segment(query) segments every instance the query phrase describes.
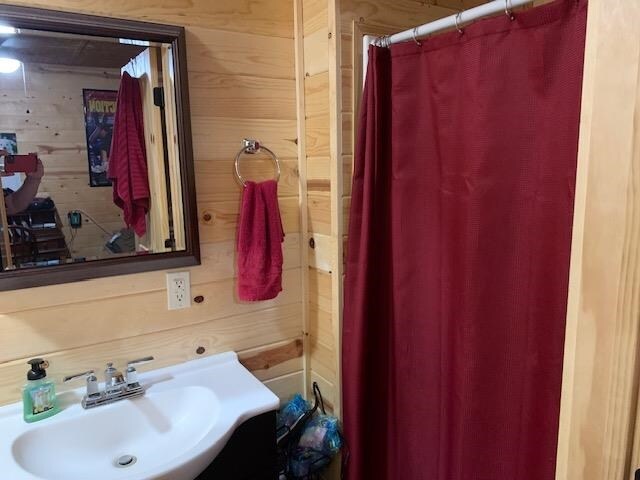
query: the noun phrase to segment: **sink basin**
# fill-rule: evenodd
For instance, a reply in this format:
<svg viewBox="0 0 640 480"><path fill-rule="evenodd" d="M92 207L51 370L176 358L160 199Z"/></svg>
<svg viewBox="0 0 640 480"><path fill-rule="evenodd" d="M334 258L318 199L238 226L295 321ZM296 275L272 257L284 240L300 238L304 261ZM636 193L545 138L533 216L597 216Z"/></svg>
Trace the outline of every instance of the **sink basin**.
<svg viewBox="0 0 640 480"><path fill-rule="evenodd" d="M98 480L151 479L192 480L209 464L222 449L237 426L249 418L278 408L278 398L240 364L235 353L229 352L138 375L141 382L147 388L145 396L86 410L79 407L83 389L64 394L63 411L57 415L33 424L23 423L21 416L21 403L0 408L0 462L3 478L14 480L27 479L50 480Z"/></svg>

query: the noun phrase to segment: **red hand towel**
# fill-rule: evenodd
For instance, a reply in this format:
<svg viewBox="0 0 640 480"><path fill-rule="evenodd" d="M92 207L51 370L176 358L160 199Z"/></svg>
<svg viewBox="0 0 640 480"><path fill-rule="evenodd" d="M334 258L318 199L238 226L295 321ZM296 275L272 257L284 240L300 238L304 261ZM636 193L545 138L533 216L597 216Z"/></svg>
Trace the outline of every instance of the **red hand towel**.
<svg viewBox="0 0 640 480"><path fill-rule="evenodd" d="M282 244L284 237L277 197L277 182L273 180L257 183L248 181L243 190L237 240L238 286L238 294L241 301L257 301L275 298L282 289L282 269L283 261Z"/></svg>
<svg viewBox="0 0 640 480"><path fill-rule="evenodd" d="M108 176L113 185L113 199L115 204L123 210L124 221L128 227L132 227L138 236L143 236L146 231L146 214L149 210L150 194L148 178L145 140L144 135L143 112L139 81L125 72L122 77L117 99L111 148L109 159Z"/></svg>

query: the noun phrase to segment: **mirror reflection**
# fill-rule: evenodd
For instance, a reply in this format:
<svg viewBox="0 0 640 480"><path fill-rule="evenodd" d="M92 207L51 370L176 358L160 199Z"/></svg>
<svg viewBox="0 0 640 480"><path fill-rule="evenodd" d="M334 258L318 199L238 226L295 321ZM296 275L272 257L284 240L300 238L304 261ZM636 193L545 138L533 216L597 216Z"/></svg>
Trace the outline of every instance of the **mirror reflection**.
<svg viewBox="0 0 640 480"><path fill-rule="evenodd" d="M176 136L176 109L171 45L119 39L28 30L5 27L0 30L0 174L3 192L0 203L2 270L34 268L71 263L95 261L113 257L145 255L185 250L185 236L178 146Z"/></svg>

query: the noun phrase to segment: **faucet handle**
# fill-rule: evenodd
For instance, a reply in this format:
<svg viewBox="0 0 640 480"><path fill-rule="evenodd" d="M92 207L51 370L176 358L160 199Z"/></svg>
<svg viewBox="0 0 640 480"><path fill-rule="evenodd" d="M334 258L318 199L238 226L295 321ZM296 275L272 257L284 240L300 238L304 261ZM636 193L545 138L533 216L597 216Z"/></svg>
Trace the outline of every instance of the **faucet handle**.
<svg viewBox="0 0 640 480"><path fill-rule="evenodd" d="M126 378L127 385L130 387L136 388L140 385L138 381L138 374L135 365L149 362L155 359L153 356L149 356L130 361L127 363Z"/></svg>
<svg viewBox="0 0 640 480"><path fill-rule="evenodd" d="M73 380L80 378L86 377L90 375L92 375L96 372L93 370L88 370L88 371L80 373L67 376L63 377L63 382L66 383Z"/></svg>
<svg viewBox="0 0 640 480"><path fill-rule="evenodd" d="M88 371L64 377L62 381L66 383L73 380L84 377L86 378L86 393L87 397L95 397L100 395L99 387L96 376L94 374L94 370L88 370Z"/></svg>
<svg viewBox="0 0 640 480"><path fill-rule="evenodd" d="M134 365L136 365L146 363L154 360L154 356L149 356L137 359L127 362L127 366L130 367Z"/></svg>

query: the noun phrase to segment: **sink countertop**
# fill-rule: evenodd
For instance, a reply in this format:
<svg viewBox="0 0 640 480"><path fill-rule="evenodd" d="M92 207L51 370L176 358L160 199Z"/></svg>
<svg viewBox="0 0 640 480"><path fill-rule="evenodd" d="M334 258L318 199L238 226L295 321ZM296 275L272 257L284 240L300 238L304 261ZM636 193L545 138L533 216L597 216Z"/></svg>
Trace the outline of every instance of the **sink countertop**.
<svg viewBox="0 0 640 480"><path fill-rule="evenodd" d="M147 391L144 396L86 410L80 404L85 387L59 394L62 411L55 416L28 425L22 420L22 402L0 407L0 462L3 478L14 480L70 480L90 478L94 480L136 480L151 479L192 480L211 462L222 449L237 426L250 418L278 408L279 399L240 364L235 353L227 352L139 374L139 381ZM115 459L121 455L135 455L138 462L125 468L115 466Z"/></svg>

